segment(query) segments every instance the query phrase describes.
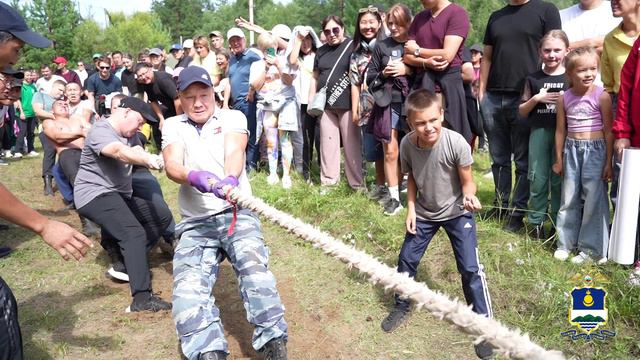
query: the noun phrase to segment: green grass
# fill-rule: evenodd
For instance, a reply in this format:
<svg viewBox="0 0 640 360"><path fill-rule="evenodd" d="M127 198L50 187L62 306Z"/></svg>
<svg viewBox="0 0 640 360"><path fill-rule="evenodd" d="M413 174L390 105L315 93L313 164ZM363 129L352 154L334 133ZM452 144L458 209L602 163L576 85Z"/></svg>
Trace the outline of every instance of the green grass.
<svg viewBox="0 0 640 360"><path fill-rule="evenodd" d="M516 235L503 231L500 223L477 216L480 258L487 274L495 317L510 327L516 327L529 334L533 340L545 347L562 350L565 354L598 359L629 359L640 358L640 333L637 329L640 324L640 289L626 284L629 268L612 263L602 266L587 264L579 266L553 259L554 239L542 242L530 238L524 234ZM338 238L382 259L390 266L395 266L404 234L404 210L399 216L391 217L384 216L380 206L367 199L365 195L354 192L342 181L340 186L325 195L320 195L319 186L310 186L298 179L290 191L267 185L265 174L258 174L252 181L254 194L274 206L301 218ZM596 286L603 286L608 292L609 323L603 327L617 332L617 337L603 341L596 340L587 343L582 340L573 342L559 334L572 328L567 319L572 288L581 284L580 279L587 273L596 279ZM431 244L420 266L417 280L426 282L429 287L463 300L460 282L451 248L445 233L441 230ZM478 195L484 205L491 204L493 197L493 180L481 177L491 168L487 154L475 154L474 177L478 186ZM368 182L374 182L369 173Z"/></svg>
<svg viewBox="0 0 640 360"><path fill-rule="evenodd" d="M495 317L510 327L519 328L542 346L586 359L640 359L639 332L640 314L639 289L626 285L628 269L615 264L578 266L553 260L553 241L544 243L502 231L500 223L478 219L478 231L480 257L487 275ZM1 234L3 244L17 249L10 257L0 260L0 273L11 286L20 304L20 315L27 359L79 358L134 359L141 348L149 358L178 359L174 327L170 317L133 318L121 312L130 300L127 286L113 285L104 275L106 257L96 247L82 263L65 262L33 234L14 228ZM392 296L373 286L362 276L273 225L264 223L265 237L271 248L270 266L276 275L287 304L287 316L292 333L290 346L293 359L316 359L318 349L335 350L335 355L323 358L360 359L473 359L468 337L425 313L414 314L408 324L391 335L380 332L379 323L392 304ZM404 235L404 212L394 217L383 216L381 207L362 194L352 192L344 183L326 195L320 195L319 186L309 186L296 176L291 191L267 185L265 173L258 173L251 181L254 194L280 209L286 211L379 258L390 266L395 266ZM589 274L608 290L609 322L605 328L617 331L617 337L605 341L573 342L559 334L571 328L567 320L570 292L576 284L573 279L578 274ZM0 169L0 181L33 207L57 219L79 225L76 216L52 210L62 208L61 200L42 197L39 175L40 158L13 161L11 166ZM461 299L463 295L451 248L442 230L432 242L420 266L418 278L431 288ZM487 155L475 155L474 173L482 204L490 204L493 196L493 182L481 177L490 168ZM177 215L177 186L160 173L156 172L172 210ZM164 291L163 297L171 290L170 275L157 264L154 268L154 289ZM218 287L235 295L237 290L221 281ZM244 321L242 305L234 304L238 309L237 322ZM229 316L229 304L222 304L223 316ZM252 356L249 348L244 356Z"/></svg>

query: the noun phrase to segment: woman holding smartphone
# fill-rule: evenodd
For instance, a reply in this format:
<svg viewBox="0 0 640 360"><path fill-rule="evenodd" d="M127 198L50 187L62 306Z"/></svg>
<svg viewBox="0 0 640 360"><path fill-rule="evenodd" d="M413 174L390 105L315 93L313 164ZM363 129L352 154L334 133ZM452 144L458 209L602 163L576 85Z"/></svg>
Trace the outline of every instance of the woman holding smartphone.
<svg viewBox="0 0 640 360"><path fill-rule="evenodd" d="M344 34L344 23L340 17L332 15L324 19L322 23L323 33L327 40L326 44L318 49L314 64L314 70L310 85L309 100L313 99L317 91L326 85L326 104L320 120L321 185L327 187L338 185L340 172L340 139L342 139L345 153L345 172L350 187L354 189L361 189L363 185L362 152L360 128L351 121L351 86L348 77L352 41ZM320 191L327 192L325 188Z"/></svg>
<svg viewBox="0 0 640 360"><path fill-rule="evenodd" d="M351 84L351 108L352 120L355 125L362 126L366 122L364 118L370 114L359 114L360 107L367 104L360 104L360 93L368 88L368 83L364 81L373 51L378 41L385 37L382 27L382 20L379 9L372 6L360 9L356 20L354 37L353 42L353 51L350 58L350 67L349 76ZM382 189L386 190L385 184L384 167L382 145L369 133L365 131L362 133L363 151L366 163L375 162L375 178L376 186L370 197L375 200L380 200L384 193ZM368 100L362 99L364 103Z"/></svg>
<svg viewBox="0 0 640 360"><path fill-rule="evenodd" d="M384 214L389 215L395 215L403 208L399 200L399 183L400 175L398 163L399 149L399 137L408 130L405 118L402 113L403 104L410 88L410 80L411 68L403 62L404 46L408 39L408 30L412 20L411 10L404 4L396 4L389 9L386 18L387 27L390 31L391 36L379 42L374 50L367 74L367 80L370 84L376 76L380 77L385 84L391 85L391 102L388 109L379 109L376 113L383 113L387 110L390 115L389 141L381 141L384 154L384 172L388 188L389 197L384 205ZM381 118L373 117L371 121L382 121Z"/></svg>

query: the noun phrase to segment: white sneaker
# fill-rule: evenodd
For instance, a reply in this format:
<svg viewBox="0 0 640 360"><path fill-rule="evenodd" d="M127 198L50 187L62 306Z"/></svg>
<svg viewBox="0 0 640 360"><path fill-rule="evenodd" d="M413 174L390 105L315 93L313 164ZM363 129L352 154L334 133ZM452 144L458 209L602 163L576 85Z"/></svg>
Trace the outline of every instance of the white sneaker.
<svg viewBox="0 0 640 360"><path fill-rule="evenodd" d="M122 263L118 264L111 264L110 268L107 271L108 275L118 280L125 282L129 282L129 276L125 268L124 270L124 265Z"/></svg>
<svg viewBox="0 0 640 360"><path fill-rule="evenodd" d="M636 267L629 275L629 279L628 281L629 285L634 286L640 286L640 268Z"/></svg>
<svg viewBox="0 0 640 360"><path fill-rule="evenodd" d="M586 261L592 260L590 256L587 254L581 251L580 253L572 258L571 261L574 264L581 264L585 262Z"/></svg>
<svg viewBox="0 0 640 360"><path fill-rule="evenodd" d="M277 174L270 174L267 178L267 183L270 185L274 185L278 183L279 182L279 178Z"/></svg>
<svg viewBox="0 0 640 360"><path fill-rule="evenodd" d="M557 249L554 253L554 258L558 260L563 261L567 260L569 256L569 252L565 251L567 250Z"/></svg>
<svg viewBox="0 0 640 360"><path fill-rule="evenodd" d="M9 151L5 151L4 154L4 158L8 159L13 157L13 154Z"/></svg>
<svg viewBox="0 0 640 360"><path fill-rule="evenodd" d="M290 176L284 176L282 179L282 187L285 189L290 189L292 186L292 180Z"/></svg>
<svg viewBox="0 0 640 360"><path fill-rule="evenodd" d="M23 157L23 154L19 152L17 152L13 154L13 158L14 158L18 159Z"/></svg>
<svg viewBox="0 0 640 360"><path fill-rule="evenodd" d="M39 155L39 153L35 151L32 151L28 153L27 156L30 157L35 157Z"/></svg>
<svg viewBox="0 0 640 360"><path fill-rule="evenodd" d="M608 261L607 257L604 257L600 259L595 263L598 265L603 265L607 263Z"/></svg>

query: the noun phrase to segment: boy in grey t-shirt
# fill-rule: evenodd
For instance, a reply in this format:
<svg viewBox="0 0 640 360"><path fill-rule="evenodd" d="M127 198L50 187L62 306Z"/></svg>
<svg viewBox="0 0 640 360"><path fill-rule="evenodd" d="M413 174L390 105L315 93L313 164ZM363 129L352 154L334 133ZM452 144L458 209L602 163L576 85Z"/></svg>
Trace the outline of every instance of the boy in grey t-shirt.
<svg viewBox="0 0 640 360"><path fill-rule="evenodd" d="M491 304L483 270L479 262L477 249L476 228L473 212L481 209L481 205L476 195L476 186L473 181L471 166L473 162L469 145L460 134L442 127L443 113L439 100L434 94L426 90L418 90L409 95L406 102L408 121L413 130L402 141L400 147L401 166L403 173L408 173L408 201L405 239L399 256L398 272L406 272L413 278L416 274L419 263L426 250L429 242L441 226L445 229L449 237L453 248L458 270L461 274L463 291L468 304L472 304L474 312L488 316L492 316ZM395 307L382 323L383 330L387 332L393 331L408 318L410 301L396 296ZM476 354L481 358L489 358L492 354L492 348L484 342L475 346Z"/></svg>

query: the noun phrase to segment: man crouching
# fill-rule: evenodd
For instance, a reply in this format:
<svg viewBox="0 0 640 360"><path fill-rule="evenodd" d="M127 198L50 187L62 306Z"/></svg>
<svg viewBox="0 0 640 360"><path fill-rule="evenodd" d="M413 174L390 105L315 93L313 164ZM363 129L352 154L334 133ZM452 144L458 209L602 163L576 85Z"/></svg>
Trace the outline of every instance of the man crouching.
<svg viewBox="0 0 640 360"><path fill-rule="evenodd" d="M236 208L226 200L226 191L236 187L246 194L252 193L244 168L248 135L246 117L239 110L216 110L211 80L205 69L198 67L189 67L181 72L178 81L179 95L184 114L167 119L164 123L162 144L167 176L180 185L179 196L180 213L184 219L176 226L176 234L181 234L174 256L173 267L173 315L183 352L189 360L212 359L226 359L228 351L218 309L211 294L216 281L219 265L225 257L229 259L238 277L240 291L249 322L255 326L251 345L268 359L286 359L287 324L284 319L284 309L277 290L275 277L268 269L268 253L258 218L248 210Z"/></svg>

